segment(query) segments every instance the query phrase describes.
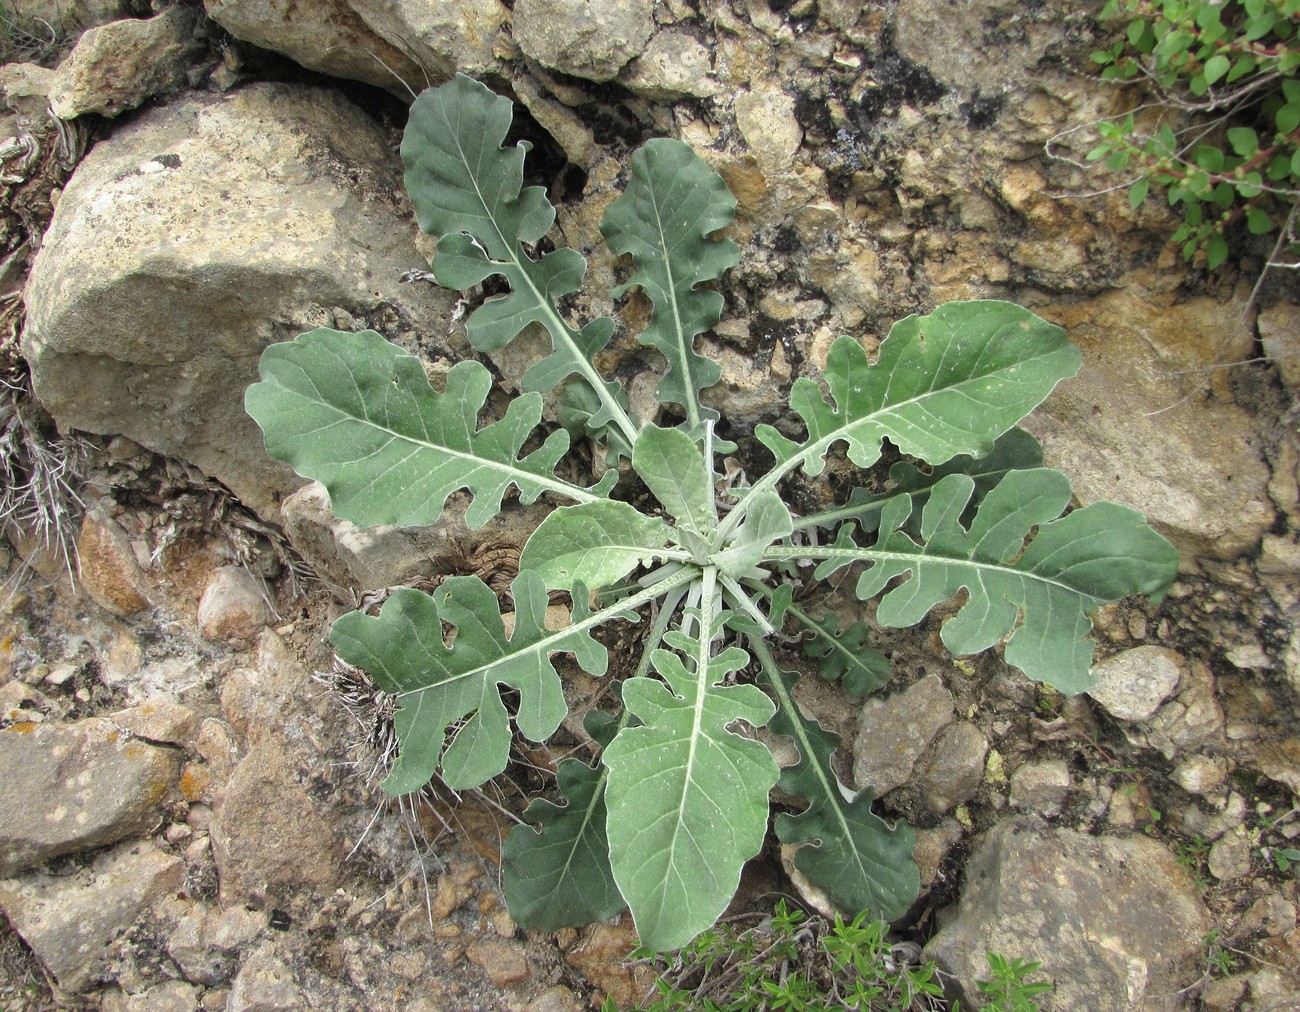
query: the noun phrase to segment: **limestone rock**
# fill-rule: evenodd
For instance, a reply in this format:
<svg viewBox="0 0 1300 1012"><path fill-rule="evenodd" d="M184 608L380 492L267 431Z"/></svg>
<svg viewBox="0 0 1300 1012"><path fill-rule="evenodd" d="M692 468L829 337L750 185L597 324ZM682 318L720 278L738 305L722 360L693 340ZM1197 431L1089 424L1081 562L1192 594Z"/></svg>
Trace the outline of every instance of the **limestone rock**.
<svg viewBox="0 0 1300 1012"><path fill-rule="evenodd" d="M1189 683L1176 698L1163 705L1149 723L1150 731L1144 734L1140 732L1126 732L1130 739L1159 750L1169 759L1221 742L1226 717L1215 695L1213 674L1203 662L1196 660L1191 662Z"/></svg>
<svg viewBox="0 0 1300 1012"><path fill-rule="evenodd" d="M1282 936L1293 930L1297 923L1297 909L1294 903L1277 893L1271 893L1256 900L1242 917L1233 932L1233 938L1243 939L1261 935L1270 936Z"/></svg>
<svg viewBox="0 0 1300 1012"><path fill-rule="evenodd" d="M482 970L495 987L507 987L521 983L529 978L530 972L527 959L519 946L513 942L494 940L483 940L470 945L466 952L467 959Z"/></svg>
<svg viewBox="0 0 1300 1012"><path fill-rule="evenodd" d="M1051 9L1062 5L1044 4L1037 18L1027 14L1022 6L1010 0L973 4L958 0L901 0L895 11L894 27L896 44L901 55L925 68L943 82L968 91L996 96L1021 83L1047 52L1048 44L1060 34L1059 22L1065 11ZM1056 23L1055 33L1036 23L1041 19Z"/></svg>
<svg viewBox="0 0 1300 1012"><path fill-rule="evenodd" d="M100 1012L190 1012L203 1007L196 988L182 981L172 980L146 989L136 994L128 994L110 991L104 994Z"/></svg>
<svg viewBox="0 0 1300 1012"><path fill-rule="evenodd" d="M56 856L110 844L146 831L162 820L160 806L175 795L181 766L181 752L136 740L109 718L91 718L71 724L14 724L0 732L0 875L7 876Z"/></svg>
<svg viewBox="0 0 1300 1012"><path fill-rule="evenodd" d="M940 868L950 850L961 840L964 830L957 818L947 817L933 829L916 828L916 841L913 852L913 857L918 867L923 894L933 885L939 873Z"/></svg>
<svg viewBox="0 0 1300 1012"><path fill-rule="evenodd" d="M333 92L294 85L256 84L225 95L191 94L170 106L148 110L93 147L70 180L34 264L27 292L28 321L23 348L38 396L63 428L122 434L161 454L187 460L223 483L268 520L278 521L278 499L302 483L284 466L261 452L261 434L243 409L243 391L254 379L262 347L323 324L351 330L374 324L396 338L409 331L444 333L449 298L426 291L412 292L398 284L402 271L427 265L414 246L390 138L354 106Z"/></svg>
<svg viewBox="0 0 1300 1012"><path fill-rule="evenodd" d="M629 61L644 51L654 31L654 0L516 0L513 11L512 30L514 39L525 54L548 68L597 82L612 80Z"/></svg>
<svg viewBox="0 0 1300 1012"><path fill-rule="evenodd" d="M7 0L6 7L24 21L44 22L61 34L95 27L127 16L131 5L129 0Z"/></svg>
<svg viewBox="0 0 1300 1012"><path fill-rule="evenodd" d="M31 120L37 120L45 116L49 98L49 92L54 80L54 71L36 64L22 63L7 63L0 66L0 94L9 109Z"/></svg>
<svg viewBox="0 0 1300 1012"><path fill-rule="evenodd" d="M655 987L656 975L647 964L629 962L630 953L637 947L637 940L630 916L625 915L616 923L599 923L584 931L580 940L565 951L565 961L612 998L618 1007L634 1007Z"/></svg>
<svg viewBox="0 0 1300 1012"><path fill-rule="evenodd" d="M937 814L944 814L957 805L973 797L983 780L988 743L982 732L970 721L961 721L947 728L935 742L915 780L928 807Z"/></svg>
<svg viewBox="0 0 1300 1012"><path fill-rule="evenodd" d="M339 876L343 856L342 845L328 812L310 795L310 784L302 782L296 760L277 741L267 740L255 746L235 769L211 828L212 845L217 864L223 904L278 899L287 902L291 893L303 897L333 888Z"/></svg>
<svg viewBox="0 0 1300 1012"><path fill-rule="evenodd" d="M745 92L737 96L735 103L736 123L763 171L769 175L788 168L799 148L803 135L799 122L795 115L793 97L775 86Z"/></svg>
<svg viewBox="0 0 1300 1012"><path fill-rule="evenodd" d="M8 920L64 988L75 992L91 982L94 963L105 955L111 938L134 923L138 915L154 902L181 889L185 875L184 862L146 842L125 843L98 856L93 864L70 875L53 875L31 871L19 877L0 881L0 906Z"/></svg>
<svg viewBox="0 0 1300 1012"><path fill-rule="evenodd" d="M475 77L497 67L492 47L509 14L500 0L459 0L455 3L428 3L423 0L349 0L349 5L375 33L409 55L433 82L450 77L458 71ZM417 92L426 78L422 76L412 83ZM385 87L393 87L391 78Z"/></svg>
<svg viewBox="0 0 1300 1012"><path fill-rule="evenodd" d="M195 905L167 940L167 953L180 968L190 982L213 987L230 979L241 954L266 927L267 917L265 912L251 910L239 903L224 911Z"/></svg>
<svg viewBox="0 0 1300 1012"><path fill-rule="evenodd" d="M225 566L217 569L208 580L198 606L197 619L200 630L210 639L228 642L248 641L256 637L275 616L268 602L268 591L264 582L241 566Z"/></svg>
<svg viewBox="0 0 1300 1012"><path fill-rule="evenodd" d="M1251 863L1251 846L1247 836L1238 832L1231 832L1224 835L1211 846L1207 861L1208 869L1215 878L1221 881L1227 881L1242 878L1250 873Z"/></svg>
<svg viewBox="0 0 1300 1012"><path fill-rule="evenodd" d="M1188 793L1203 796L1217 792L1224 784L1230 771L1227 760L1221 757L1192 756L1177 766L1172 775L1172 779Z"/></svg>
<svg viewBox="0 0 1300 1012"><path fill-rule="evenodd" d="M1010 781L1010 805L1047 816L1059 813L1070 787L1070 776L1067 764L1062 760L1044 760L1044 761L1025 763L1012 774Z"/></svg>
<svg viewBox="0 0 1300 1012"><path fill-rule="evenodd" d="M294 979L291 968L278 953L273 943L265 942L250 953L241 967L231 989L226 1008L228 1012L296 1012L307 1005Z"/></svg>
<svg viewBox="0 0 1300 1012"><path fill-rule="evenodd" d="M1188 394L1187 386L1201 380L1196 367L1252 355L1248 342L1223 344L1224 336L1236 334L1244 303L1236 299L1220 303L1205 297L1174 302L1145 290L1139 277L1126 290L1053 311L1052 320L1064 326L1083 351L1084 364L1079 376L1061 385L1025 425L1043 441L1045 463L1070 476L1075 495L1084 504L1107 499L1140 509L1179 549L1189 566L1195 558L1230 559L1253 550L1274 519L1268 495L1269 470L1263 460L1263 440L1250 413L1230 402L1222 392ZM1196 378L1184 384L1176 374L1190 369Z"/></svg>
<svg viewBox="0 0 1300 1012"><path fill-rule="evenodd" d="M1115 718L1127 721L1144 721L1150 719L1161 705L1177 690L1185 662L1181 656L1169 649L1147 645L1126 650L1094 665L1091 671L1097 682L1087 693Z"/></svg>
<svg viewBox="0 0 1300 1012"><path fill-rule="evenodd" d="M147 583L133 552L126 532L102 507L94 506L87 510L77 542L80 581L83 588L96 603L118 617L129 617L149 607Z"/></svg>
<svg viewBox="0 0 1300 1012"><path fill-rule="evenodd" d="M200 727L201 716L193 710L164 697L155 697L139 705L113 713L110 719L118 727L147 742L185 746L194 739Z"/></svg>
<svg viewBox="0 0 1300 1012"><path fill-rule="evenodd" d="M882 795L907 781L917 761L944 729L954 722L955 717L951 695L938 676L931 674L904 690L884 699L870 698L862 708L858 723L858 734L854 744L853 776L856 786L860 789L871 787L876 797Z"/></svg>
<svg viewBox="0 0 1300 1012"><path fill-rule="evenodd" d="M1277 369L1284 384L1294 393L1300 391L1300 306L1285 302L1281 302L1260 311L1257 323L1264 351Z"/></svg>
<svg viewBox="0 0 1300 1012"><path fill-rule="evenodd" d="M962 1004L977 1005L976 980L987 977L986 950L1043 961L1041 975L1054 982L1053 1006L1107 1012L1177 1007L1165 999L1199 978L1201 943L1210 923L1195 887L1171 853L1158 842L1140 834L1124 838L1091 836L1067 829L1051 830L1035 816L1003 821L978 842L965 871L965 889L951 918L926 947L924 954L955 975L964 993Z"/></svg>
<svg viewBox="0 0 1300 1012"><path fill-rule="evenodd" d="M1274 741L1269 741L1259 746L1257 753L1257 760L1260 771L1268 778L1286 786L1294 793L1300 795L1300 736L1291 736Z"/></svg>
<svg viewBox="0 0 1300 1012"><path fill-rule="evenodd" d="M58 68L48 96L53 114L66 121L91 112L111 118L136 108L154 96L183 88L190 58L195 48L195 19L191 9L178 4L147 20L125 19L87 30Z"/></svg>
<svg viewBox="0 0 1300 1012"><path fill-rule="evenodd" d="M234 37L287 56L304 67L335 77L362 81L406 96L408 87L418 90L426 80L424 72L406 53L375 33L347 0L316 0L308 5L287 0L203 0L208 16Z"/></svg>
<svg viewBox="0 0 1300 1012"><path fill-rule="evenodd" d="M708 98L722 90L712 75L710 50L684 30L666 29L656 33L639 57L630 62L620 75L620 82L637 94L655 101L670 101L685 97Z"/></svg>

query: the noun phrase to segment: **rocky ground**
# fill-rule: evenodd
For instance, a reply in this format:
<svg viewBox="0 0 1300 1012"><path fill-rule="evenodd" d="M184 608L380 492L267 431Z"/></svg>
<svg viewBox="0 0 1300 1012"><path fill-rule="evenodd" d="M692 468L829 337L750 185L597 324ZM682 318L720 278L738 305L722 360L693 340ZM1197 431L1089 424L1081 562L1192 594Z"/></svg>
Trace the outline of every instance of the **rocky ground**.
<svg viewBox="0 0 1300 1012"><path fill-rule="evenodd" d="M789 424L783 393L846 331L872 344L896 318L952 298L1008 297L1067 327L1084 350L1085 370L1027 422L1083 501L1118 499L1144 511L1181 549L1183 570L1165 602L1124 602L1099 614L1098 687L1072 699L1033 686L993 656L951 658L938 640L941 614L914 630L880 632L894 679L865 705L805 678L799 702L845 738L844 774L916 826L924 895L899 930L969 989L989 949L1043 961L1056 1009L1300 1009L1300 886L1287 854L1300 849L1300 551L1295 398L1300 317L1294 278L1262 275L1258 248L1211 276L1163 244L1170 216L1152 201L1133 212L1122 195L1069 199L1101 186L1052 152L1080 153L1069 132L1133 99L1095 84L1085 59L1102 29L1074 3L801 2L482 0L444 6L341 0L287 17L254 0L144 8L106 0L51 5L18 2L4 34L0 287L6 547L0 560L0 1006L147 1009L405 1008L562 1010L638 1003L655 981L626 920L548 935L519 931L500 899L498 847L554 758L529 748L490 791L383 802L373 776L386 742L373 691L329 654L328 623L387 587L471 571L502 587L535 512L519 509L472 535L453 511L432 529L361 531L334 519L322 494L267 457L241 402L263 346L315 326L372 327L423 355L434 375L468 353L453 296L402 278L428 264L403 199L396 149L408 91L462 69L512 96L559 214L557 237L590 255L592 284L570 309L636 323L643 306L611 302L617 267L600 249L596 224L638 142L662 134L690 140L737 193L743 261L723 285L728 309L707 348L725 367L713 397L741 443L757 421ZM737 909L761 910L794 891L774 850L753 863ZM619 336L605 365L646 390L656 365ZM506 390L532 359L520 341L491 361ZM602 688L574 669L565 684L575 702L597 698Z"/></svg>

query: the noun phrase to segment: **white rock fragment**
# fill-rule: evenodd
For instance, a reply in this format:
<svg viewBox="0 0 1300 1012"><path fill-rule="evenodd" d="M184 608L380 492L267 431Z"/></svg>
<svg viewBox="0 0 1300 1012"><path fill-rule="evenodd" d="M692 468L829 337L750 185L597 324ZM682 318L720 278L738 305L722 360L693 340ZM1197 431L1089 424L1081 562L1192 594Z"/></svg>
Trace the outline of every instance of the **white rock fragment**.
<svg viewBox="0 0 1300 1012"><path fill-rule="evenodd" d="M229 642L247 641L253 639L274 618L269 601L269 594L265 584L242 567L228 566L217 569L209 579L199 603L197 617L200 630L210 639Z"/></svg>
<svg viewBox="0 0 1300 1012"><path fill-rule="evenodd" d="M1180 655L1169 649L1152 646L1142 646L1123 651L1093 666L1092 673L1098 682L1087 693L1112 716L1120 720L1136 722L1149 720L1164 702L1177 690L1184 661Z"/></svg>
<svg viewBox="0 0 1300 1012"><path fill-rule="evenodd" d="M1071 782L1068 766L1064 760L1046 760L1046 761L1026 763L1017 769L1010 779L1010 804L1015 807L1033 811L1046 816L1058 814L1069 791Z"/></svg>

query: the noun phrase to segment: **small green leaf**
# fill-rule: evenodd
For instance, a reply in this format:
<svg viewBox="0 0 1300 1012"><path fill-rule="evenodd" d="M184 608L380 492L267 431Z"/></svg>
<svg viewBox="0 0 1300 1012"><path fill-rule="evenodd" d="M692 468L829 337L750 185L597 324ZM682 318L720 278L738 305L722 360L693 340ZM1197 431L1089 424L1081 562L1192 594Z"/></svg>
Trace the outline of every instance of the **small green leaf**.
<svg viewBox="0 0 1300 1012"><path fill-rule="evenodd" d="M754 496L744 521L725 549L716 553L710 560L722 572L734 578L746 577L762 558L765 550L774 543L789 536L793 530L793 522L788 508L775 492L765 491Z"/></svg>
<svg viewBox="0 0 1300 1012"><path fill-rule="evenodd" d="M1132 156L1128 150L1119 150L1111 154L1104 162L1104 166L1108 171L1119 172L1127 168Z"/></svg>
<svg viewBox="0 0 1300 1012"><path fill-rule="evenodd" d="M371 330L352 334L322 328L265 349L260 364L261 381L246 390L246 409L263 429L268 453L291 464L301 474L325 484L336 515L364 527L383 524L426 525L438 521L447 496L461 488L475 496L465 516L470 529L478 529L500 510L501 499L512 484L526 503L549 491L580 502L596 500L617 478L612 472L596 489L585 489L555 477L553 470L569 443L565 433L551 433L540 447L521 459L518 455L541 418L541 398L535 394L514 399L501 420L478 429L477 420L493 382L488 370L477 362L460 362L448 373L446 394L433 391L420 361Z"/></svg>
<svg viewBox="0 0 1300 1012"><path fill-rule="evenodd" d="M791 736L799 753L799 763L781 769L780 790L808 801L808 806L801 814L778 814L774 826L778 839L786 845L799 845L794 864L840 908L851 912L870 911L872 915L894 920L905 914L919 893L919 871L912 856L916 834L901 821L892 827L872 812L870 790L854 794L838 782L831 760L842 739L803 714L793 698L794 677L780 669L763 643L751 640L751 648L759 659L764 681L774 690L779 706L768 727L775 733Z"/></svg>
<svg viewBox="0 0 1300 1012"><path fill-rule="evenodd" d="M534 799L523 813L524 822L538 826L536 831L526 824L512 829L502 848L503 885L511 917L526 930L553 931L563 927L578 927L612 918L626 907L615 883L609 861L604 794L607 772L603 765L594 768L573 758L562 760L557 766L557 787L566 802L560 806L543 799ZM586 730L603 746L613 738L615 725L592 719L593 710L585 723Z"/></svg>
<svg viewBox="0 0 1300 1012"><path fill-rule="evenodd" d="M625 193L611 204L599 226L612 253L631 254L637 269L617 294L638 285L650 300L654 311L649 325L638 337L639 343L656 348L666 358L669 368L658 389L658 400L683 406L690 435L698 438L702 421L717 418L717 412L700 407L697 392L718 382L721 367L694 352L694 339L719 321L724 300L720 294L697 286L717 278L740 260L736 243L708 237L731 223L737 202L722 180L684 142L663 138L651 140L633 154L631 181Z"/></svg>
<svg viewBox="0 0 1300 1012"><path fill-rule="evenodd" d="M1144 176L1133 183L1129 190L1128 197L1131 209L1136 210L1144 201L1147 195L1149 189L1150 181L1149 177Z"/></svg>
<svg viewBox="0 0 1300 1012"><path fill-rule="evenodd" d="M1257 15L1249 17L1241 37L1243 41L1253 41L1261 39L1274 29L1275 21L1275 13L1271 6L1265 6Z"/></svg>
<svg viewBox="0 0 1300 1012"><path fill-rule="evenodd" d="M802 644L803 655L820 661L820 676L832 682L838 682L849 697L862 698L871 694L887 682L892 672L888 658L867 643L871 631L864 622L853 622L842 630L838 629L839 616L832 612L818 619L790 603L785 611L801 622L810 635Z"/></svg>
<svg viewBox="0 0 1300 1012"><path fill-rule="evenodd" d="M1268 213L1256 207L1250 207L1245 210L1248 230L1252 234L1266 234L1272 231L1272 223Z"/></svg>
<svg viewBox="0 0 1300 1012"><path fill-rule="evenodd" d="M1212 85L1227 74L1231 65L1229 57L1222 54L1217 54L1206 61L1203 73L1207 83Z"/></svg>
<svg viewBox="0 0 1300 1012"><path fill-rule="evenodd" d="M1222 264L1227 258L1229 251L1227 243L1223 236L1218 233L1210 237L1206 244L1207 268L1213 270Z"/></svg>
<svg viewBox="0 0 1300 1012"><path fill-rule="evenodd" d="M507 685L520 691L515 721L521 733L537 742L551 736L568 710L551 655L571 651L586 672L603 675L608 661L605 647L591 638L589 630L599 623L627 613L614 610L591 617L582 598L574 598L574 624L558 632L549 632L543 623L549 599L538 575L522 571L511 586L516 608L513 633L507 638L496 595L479 578L459 576L446 579L431 596L406 587L395 591L375 618L358 611L341 616L331 627L330 640L343 661L367 670L381 689L398 696L394 722L399 741L399 755L382 787L394 796L420 789L441 767L443 780L455 790L477 786L505 769L511 738L508 715L497 685ZM443 636L443 622L456 627L455 640L448 646ZM448 742L446 729L462 720Z"/></svg>
<svg viewBox="0 0 1300 1012"><path fill-rule="evenodd" d="M759 742L730 730L739 720L761 728L773 714L773 703L754 685L724 685L725 681L749 661L744 651L734 646L709 656L710 634L691 636L670 632L666 639L689 657L690 664L668 650L655 650L652 663L664 681L637 676L623 682L624 704L644 725L622 729L603 755L610 774L606 794L610 851L615 880L632 911L640 941L656 952L678 947L714 924L736 891L743 863L761 849L767 826L769 793L780 773L768 749ZM706 585L704 612L712 610Z"/></svg>
<svg viewBox="0 0 1300 1012"><path fill-rule="evenodd" d="M1171 128L1165 123L1153 138L1154 153L1160 157L1168 158L1173 155L1178 141Z"/></svg>
<svg viewBox="0 0 1300 1012"><path fill-rule="evenodd" d="M658 500L682 528L706 536L716 527L717 519L710 470L696 442L680 430L646 426L639 435L632 456L633 468Z"/></svg>
<svg viewBox="0 0 1300 1012"><path fill-rule="evenodd" d="M555 509L542 522L529 539L520 556L520 570L537 573L548 589L569 589L577 580L596 591L611 586L640 566L648 564L660 554L672 531L662 520L642 514L629 504L611 499Z"/></svg>
<svg viewBox="0 0 1300 1012"><path fill-rule="evenodd" d="M1292 133L1300 126L1300 102L1290 102L1278 109L1275 118L1278 131L1284 135Z"/></svg>
<svg viewBox="0 0 1300 1012"><path fill-rule="evenodd" d="M1211 173L1217 173L1223 170L1225 162L1225 155L1221 149L1208 145L1199 145L1193 153L1193 159L1200 168Z"/></svg>
<svg viewBox="0 0 1300 1012"><path fill-rule="evenodd" d="M1246 127L1232 127L1227 130L1226 134L1233 151L1242 158L1250 158L1259 150L1258 136L1252 128Z"/></svg>
<svg viewBox="0 0 1300 1012"><path fill-rule="evenodd" d="M1237 182L1236 187L1237 192L1241 197L1249 199L1259 195L1263 189L1263 180L1261 174L1252 171L1245 174L1243 178Z"/></svg>

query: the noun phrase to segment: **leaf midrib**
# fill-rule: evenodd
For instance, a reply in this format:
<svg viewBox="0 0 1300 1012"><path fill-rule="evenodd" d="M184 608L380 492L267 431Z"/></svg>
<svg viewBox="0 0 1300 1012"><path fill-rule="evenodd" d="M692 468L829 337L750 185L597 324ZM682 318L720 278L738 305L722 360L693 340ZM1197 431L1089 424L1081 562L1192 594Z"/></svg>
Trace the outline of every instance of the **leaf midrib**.
<svg viewBox="0 0 1300 1012"><path fill-rule="evenodd" d="M1007 563L998 564L928 552L920 545L916 553L888 551L871 548L841 549L830 547L799 548L788 546L775 546L764 551L764 561L790 561L798 559L843 559L846 563L882 561L905 562L911 566L928 561L964 566L979 571L1034 580L1044 585L1051 586L1099 603L1102 599L1061 581L1029 570L1018 569Z"/></svg>
<svg viewBox="0 0 1300 1012"><path fill-rule="evenodd" d="M591 386L629 443L634 442L637 430L619 404L610 397L604 381L570 336L568 326L538 289L529 270L525 268L520 258L517 239L507 239L486 201L479 185L478 177L462 145L459 134L444 115L444 120L452 134L462 163L466 168L476 196L487 220L500 240L509 257L509 263L522 278L548 322L547 330L551 333L552 341L560 341L567 347L571 359L578 364L578 371Z"/></svg>
<svg viewBox="0 0 1300 1012"><path fill-rule="evenodd" d="M1020 360L1010 365L1004 365L994 372L975 375L947 386L930 388L908 399L884 406L868 415L845 424L802 448L783 461L778 461L772 470L750 486L748 492L719 528L724 537L736 528L746 511L746 506L756 492L773 487L787 474L813 457L826 454L835 442L849 439L849 434L859 428L880 424L882 418L906 408L923 402L928 398L950 392L961 392L966 386L985 382L1000 372L1022 369L1027 364L1050 358L1059 353L1060 348L1046 349L1042 354ZM843 411L847 406L839 405Z"/></svg>
<svg viewBox="0 0 1300 1012"><path fill-rule="evenodd" d="M304 398L314 408L332 412L336 419L301 434L305 436L314 436L338 424L352 423L369 427L389 435L389 443L368 455L374 457L394 441L406 443L507 474L522 488L521 475L531 484L543 486L543 490L556 492L582 503L598 501L604 498L563 480L534 472L513 464L507 464L403 433L367 417L350 413L326 400ZM281 384L282 388L291 395L303 396L299 391ZM467 440L471 440L483 431L467 432ZM359 464L360 460L350 462L350 467Z"/></svg>
<svg viewBox="0 0 1300 1012"><path fill-rule="evenodd" d="M396 693L396 698L402 699L486 674L500 665L528 655L563 650L562 642L572 636L613 620L659 597L666 591L687 582L695 576L695 572L689 567L666 578L653 586L592 614L587 618L554 632L520 650L502 655L486 663L425 686Z"/></svg>
<svg viewBox="0 0 1300 1012"><path fill-rule="evenodd" d="M824 767L815 757L815 752L805 726L805 720L775 667L775 659L760 639L749 637L748 641L763 668L769 672L769 682L778 696L781 710L790 716L790 721L805 764L812 768L825 796L832 800L828 803L840 828L842 839L853 841L852 828L842 812L839 802L844 800L837 781L834 785L828 781ZM858 847L849 845L849 850L865 881L877 882L861 859L862 855ZM813 799L808 799L811 808Z"/></svg>

